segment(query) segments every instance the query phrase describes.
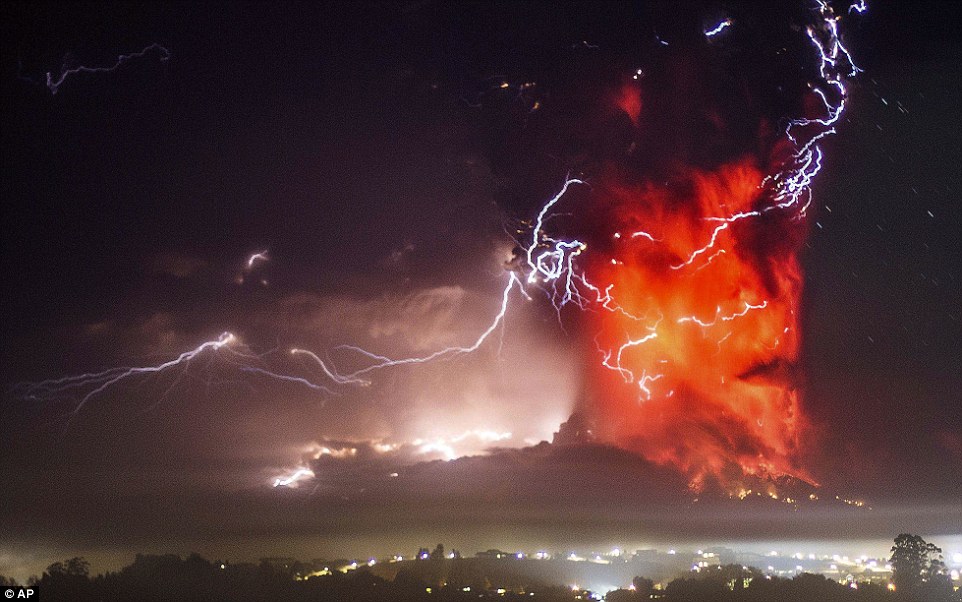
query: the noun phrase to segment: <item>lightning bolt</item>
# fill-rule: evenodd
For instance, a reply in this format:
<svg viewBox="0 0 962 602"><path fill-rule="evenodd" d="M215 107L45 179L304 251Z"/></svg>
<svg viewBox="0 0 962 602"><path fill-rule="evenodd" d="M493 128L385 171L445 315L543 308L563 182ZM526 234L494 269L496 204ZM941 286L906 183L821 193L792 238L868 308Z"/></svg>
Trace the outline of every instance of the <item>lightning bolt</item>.
<svg viewBox="0 0 962 602"><path fill-rule="evenodd" d="M297 487L300 481L314 478L315 474L312 469L305 467L300 467L289 474L275 478L272 486L275 488L281 487L290 488Z"/></svg>
<svg viewBox="0 0 962 602"><path fill-rule="evenodd" d="M50 71L46 75L46 85L52 95L56 95L60 87L69 77L80 74L95 74L112 72L132 60L142 58L152 53L156 53L161 62L166 62L171 56L171 52L162 45L155 43L138 52L120 55L113 65L104 67L91 67L83 66L67 69L63 69L56 78Z"/></svg>
<svg viewBox="0 0 962 602"><path fill-rule="evenodd" d="M251 255L248 259L246 265L248 270L250 270L254 267L255 263L259 261L263 262L267 262L269 259L267 250L262 250L264 251L257 252Z"/></svg>
<svg viewBox="0 0 962 602"><path fill-rule="evenodd" d="M845 83L846 78L854 77L861 70L855 63L850 53L842 43L838 29L839 18L825 0L819 0L818 4L823 26L820 31L810 27L805 32L819 56L819 73L825 85L833 91L838 100L831 100L829 92L819 86L813 87L813 91L821 100L826 113L824 117L792 119L785 128L785 135L796 147L796 152L781 172L763 179L759 186L760 190L771 190L774 203L758 210L745 212L723 217L710 217L704 219L723 222L714 229L710 238L702 247L695 249L683 262L672 265L672 269L681 269L692 265L698 257L713 249L719 236L733 223L744 219L757 218L771 211L797 209L796 218L803 218L811 202L811 184L822 168L822 151L817 143L827 137L836 133L834 126L840 119L845 109L848 93ZM792 130L812 126L819 128L803 145ZM864 1L852 6L859 13L868 9Z"/></svg>
<svg viewBox="0 0 962 602"><path fill-rule="evenodd" d="M267 366L265 357L244 351L234 334L227 333L155 366L123 367L18 386L24 397L43 400L74 396L79 398L74 414L107 390L130 380L187 368L200 357L223 357L244 372L296 384L329 394L333 387L370 386L369 374L382 370L439 361L478 351L504 323L514 295L531 300L531 288L545 292L557 312L570 304L584 310L617 312L642 325L640 336L629 334L606 350L599 347L602 366L618 373L629 383L637 383L639 394L650 400L654 394L649 386L665 375L644 370L638 375L624 365L624 356L635 349L659 338L658 328L665 316L660 315L656 321L628 313L616 298L614 284L595 283L578 264L583 256L591 251L585 241L549 233L548 224L572 187L589 184L583 179L567 177L558 192L541 206L531 226L530 239L520 246L521 265L508 273L498 307L486 328L467 344L447 347L420 356L392 357L347 344L333 348L367 364L346 372L311 350L292 348L289 355L306 360L304 364L313 370L312 376L301 376ZM787 211L796 219L803 219L811 202L811 184L822 169L823 152L819 143L836 132L835 127L845 111L848 92L845 82L860 71L841 39L838 26L839 19L825 0L817 2L822 27L807 29L806 34L817 56L820 81L811 88L821 102L823 116L790 120L783 132L795 150L780 170L758 182L759 197L771 202L755 210L702 218L715 224L707 241L678 262L668 265L673 270L701 270L726 251L715 246L735 222L758 218L772 211ZM120 56L113 66L68 68L55 78L48 72L46 85L53 95L69 77L83 73L92 74L110 72L133 60L156 52L162 62L168 60L171 52L156 43L139 52ZM694 316L669 316L669 323L693 323L705 329L768 308L769 300L759 300L725 315L719 305L711 321ZM273 487L293 487L300 481L314 477L312 469L301 466L289 474L276 477ZM630 233L630 240L644 239L644 244L662 245L666 242L641 228ZM702 33L710 40L734 24L729 18ZM247 271L268 258L266 250L251 254L246 261ZM848 12L863 12L868 9L864 1L852 4ZM730 332L717 342L719 346L731 336ZM452 442L437 443L439 450Z"/></svg>
<svg viewBox="0 0 962 602"><path fill-rule="evenodd" d="M680 324L689 322L697 324L703 327L710 327L715 325L719 320L724 321L731 321L739 317L743 317L753 310L760 310L765 308L769 305L767 301L763 301L757 305L753 305L746 302L743 310L726 315L721 315L721 308L717 307L715 316L711 322L706 322L701 320L695 316L687 316L679 318L676 322Z"/></svg>
<svg viewBox="0 0 962 602"><path fill-rule="evenodd" d="M712 38L720 34L725 30L733 25L733 21L730 19L725 19L717 24L716 26L703 32L706 38Z"/></svg>
<svg viewBox="0 0 962 602"><path fill-rule="evenodd" d="M353 345L340 345L339 349L348 350L375 361L372 364L345 375L336 377L347 381L361 382L358 377L374 371L390 367L426 363L440 359L476 351L503 322L508 309L511 291L516 287L525 298L530 298L524 288L521 281L516 273L510 271L508 281L502 293L500 308L489 326L469 345L444 348L424 356L394 359L373 353Z"/></svg>
<svg viewBox="0 0 962 602"><path fill-rule="evenodd" d="M78 413L89 401L113 386L141 375L150 375L165 372L177 367L187 367L199 356L225 349L238 341L235 335L226 331L215 340L205 342L192 350L182 353L175 358L157 365L141 367L119 367L96 373L89 373L61 378L17 385L23 396L29 399L47 400L60 398L77 391L80 397L73 414ZM248 361L257 357L230 348L230 359Z"/></svg>

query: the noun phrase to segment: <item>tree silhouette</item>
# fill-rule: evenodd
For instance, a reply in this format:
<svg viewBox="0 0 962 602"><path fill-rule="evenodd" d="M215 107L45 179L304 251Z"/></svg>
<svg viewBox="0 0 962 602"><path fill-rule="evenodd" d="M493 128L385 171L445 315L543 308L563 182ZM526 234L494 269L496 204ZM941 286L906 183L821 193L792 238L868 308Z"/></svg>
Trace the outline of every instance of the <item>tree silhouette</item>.
<svg viewBox="0 0 962 602"><path fill-rule="evenodd" d="M921 536L903 533L897 536L891 549L892 555L890 559L893 569L893 580L896 590L903 599L914 600L924 600L933 602L951 599L952 587L942 557L942 550L933 544L925 541Z"/></svg>
<svg viewBox="0 0 962 602"><path fill-rule="evenodd" d="M66 574L72 576L85 578L89 576L89 562L82 557L74 557L66 561Z"/></svg>
<svg viewBox="0 0 962 602"><path fill-rule="evenodd" d="M650 579L640 576L635 576L632 581L632 585L636 594L640 597L646 598L650 597L652 590L653 592L654 582Z"/></svg>
<svg viewBox="0 0 962 602"><path fill-rule="evenodd" d="M605 602L636 602L642 599L648 600L648 595L643 598L637 595L635 591L620 589L616 589L607 593L605 597Z"/></svg>
<svg viewBox="0 0 962 602"><path fill-rule="evenodd" d="M52 594L45 596L55 600L60 599L88 599L92 593L89 577L89 564L83 557L75 557L62 562L56 562L48 566L47 569L34 584L45 590L49 590Z"/></svg>

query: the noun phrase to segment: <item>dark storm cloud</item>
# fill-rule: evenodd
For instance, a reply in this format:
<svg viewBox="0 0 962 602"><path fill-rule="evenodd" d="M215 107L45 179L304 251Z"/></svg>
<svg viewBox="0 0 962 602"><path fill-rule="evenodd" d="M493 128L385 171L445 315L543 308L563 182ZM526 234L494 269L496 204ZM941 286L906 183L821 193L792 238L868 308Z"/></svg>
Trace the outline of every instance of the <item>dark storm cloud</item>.
<svg viewBox="0 0 962 602"><path fill-rule="evenodd" d="M181 279L189 278L197 275L208 267L209 263L204 259L183 254L173 253L163 253L154 257L151 262L151 266L157 273L164 274Z"/></svg>

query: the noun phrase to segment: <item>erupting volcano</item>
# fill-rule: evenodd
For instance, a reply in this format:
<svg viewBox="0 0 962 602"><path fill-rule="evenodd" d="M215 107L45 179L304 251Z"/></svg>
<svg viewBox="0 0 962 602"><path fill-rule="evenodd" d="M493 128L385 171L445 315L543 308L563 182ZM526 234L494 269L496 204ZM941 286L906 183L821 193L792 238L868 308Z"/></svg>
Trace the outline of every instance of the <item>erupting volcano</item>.
<svg viewBox="0 0 962 602"><path fill-rule="evenodd" d="M284 354L253 352L244 334L229 332L156 365L120 367L19 385L17 390L31 400L75 400L74 417L94 399L148 378L176 389L181 375L203 359L222 358L245 377L332 396L351 390L378 389L375 374L495 349L490 340L513 329L506 317L520 304L546 295L561 322L579 325L569 341L581 346L585 395L576 408L598 441L633 452L656 466L677 469L696 492L712 481L731 495L741 491L749 480L793 477L814 486L816 480L800 461L808 421L802 409L798 372L803 280L799 252L809 228L813 183L823 166L823 146L846 110L847 82L860 71L842 41L838 25L844 17L822 1L789 27L778 29L772 43L726 48L723 36L750 34L769 41L770 27L750 11L727 17L704 29L680 29L636 57L644 67L592 63L566 100L556 98L543 128L557 141L557 129L571 133L560 145L568 178L534 213L526 209L504 280L498 310L469 338L451 332L423 345L406 335L394 354L378 348L386 337L420 330L437 308L464 300L463 287L436 288L413 300L412 325L371 326L384 319L374 304L351 336L361 339L316 352L298 345ZM401 450L442 451L446 460L485 449L458 451L450 447L470 433L494 433L496 442L513 438L507 425L449 425L488 415L467 412L439 431L432 415L426 436L385 432L367 443L377 454ZM307 461L271 481L274 487L290 487L317 474ZM273 261L274 254L266 249L248 255L236 284ZM386 264L397 268L414 245L407 242ZM540 97L539 85L528 81L518 89ZM508 90L513 84L503 79L493 89ZM344 437L322 439L355 442L350 432ZM522 440L529 446L540 440L529 436ZM416 407L420 392L408 400Z"/></svg>
<svg viewBox="0 0 962 602"><path fill-rule="evenodd" d="M587 371L587 393L580 409L600 440L636 452L652 463L676 467L689 477L692 489L700 491L709 477L730 493L738 492L745 478L795 477L814 485L815 480L799 461L807 422L801 406L798 373L803 277L798 253L808 231L812 181L822 168L821 140L832 134L844 110L847 93L845 81L859 72L837 32L839 17L823 3L819 21L806 29L809 54L814 50L819 75L793 102L804 118L778 117L753 101L753 78L726 77L725 63L714 64L715 73L703 74L686 59L669 60L657 69L648 90L643 69L609 96L609 106L625 115L627 150L621 158L609 158L596 176L568 181L560 194L545 205L534 227L534 241L527 251L530 283L547 285L556 308L572 303L584 310L585 344L595 349ZM572 184L579 184L579 199L563 199ZM542 232L549 217L563 221L547 234ZM725 100L714 102L712 91L727 89ZM570 223L561 211L573 211ZM559 235L570 228L576 235Z"/></svg>

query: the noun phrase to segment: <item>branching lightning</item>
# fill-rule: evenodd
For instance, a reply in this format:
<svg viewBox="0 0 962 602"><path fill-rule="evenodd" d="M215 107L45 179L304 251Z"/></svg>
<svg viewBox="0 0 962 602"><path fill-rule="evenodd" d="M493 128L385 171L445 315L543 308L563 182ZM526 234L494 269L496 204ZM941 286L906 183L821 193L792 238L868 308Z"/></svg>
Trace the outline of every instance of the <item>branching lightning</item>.
<svg viewBox="0 0 962 602"><path fill-rule="evenodd" d="M795 210L798 218L804 217L811 201L811 184L821 169L822 152L817 143L827 137L836 133L834 126L844 113L848 93L845 84L845 79L856 75L860 70L841 41L838 26L839 19L825 0L819 0L819 9L824 27L820 31L809 26L807 34L819 56L819 72L822 80L833 93L816 86L812 90L822 101L827 115L817 118L800 118L791 120L785 129L786 136L796 147L796 153L780 173L766 177L758 187L771 193L773 203L757 210L743 212L728 216L710 217L705 219L720 222L705 245L696 249L683 262L673 265L673 270L690 266L702 255L714 248L718 238L732 223L745 219L759 217L768 212L779 210ZM816 128L803 144L792 130L812 126ZM852 8L862 13L867 8L863 2Z"/></svg>
<svg viewBox="0 0 962 602"><path fill-rule="evenodd" d="M736 303L719 301L712 316L705 316L706 308L685 307L682 303L645 309L644 282L611 278L623 264L612 256L588 261L591 250L587 241L549 232L548 224L573 187L587 185L585 180L568 177L555 195L542 205L531 226L530 239L519 245L520 265L508 273L498 307L488 326L468 344L443 348L420 356L392 357L347 344L333 348L336 357L347 356L363 365L346 371L312 351L298 348L288 350L312 373L301 375L267 366L264 357L244 351L230 332L156 366L121 368L21 385L20 392L27 398L46 400L73 396L78 399L75 412L109 389L136 378L190 367L191 363L204 356L224 356L243 371L329 393L340 387L370 386L373 372L443 360L477 351L503 325L514 294L529 300L534 291L545 293L559 315L566 306L617 316L626 327L615 341L595 339L603 368L614 372L635 389L637 403L675 396L668 370L691 359L660 351L638 354L649 345L684 345L675 339L686 336L719 337L710 339L711 357L723 356L722 342L732 346L739 337L733 330L719 331L713 327L757 320L766 333L776 333L775 346L793 330L775 319L770 325L757 316L788 307L794 316L793 300L744 295ZM825 111L821 116L789 120L784 132L794 151L775 173L752 181L751 205L732 212L726 209L701 217L705 236L685 247L664 224L654 223L614 232L615 245L633 244L642 253L658 251L670 257L665 272L700 278L711 264L731 261L732 247L721 243L733 234L733 224L775 213L802 221L812 201L811 185L822 168L823 152L819 143L836 132L835 128L845 111L848 92L845 81L860 72L839 34L839 19L825 0L819 0L820 27L809 27L806 33L817 56L820 81L811 87ZM132 60L156 51L163 62L170 57L169 51L156 43L135 54L122 55L112 67L80 67L63 71L56 79L48 73L47 85L53 94L72 74L109 72ZM290 487L315 476L311 468L302 466L274 480L273 487ZM774 455L788 454L777 438L784 435L767 429L759 419L758 437L771 439ZM702 33L711 40L733 25L732 19L726 19ZM246 272L268 259L267 250L251 254L246 261ZM453 453L450 441L424 441L425 449ZM744 465L746 472L761 471L773 464L764 457ZM667 452L652 457L659 461L688 462ZM865 12L865 1L852 4L848 12ZM708 469L685 467L701 475L716 467L709 458ZM750 391L746 404L761 404ZM604 264L607 271L590 268ZM757 345L750 339L742 345Z"/></svg>
<svg viewBox="0 0 962 602"><path fill-rule="evenodd" d="M246 362L257 357L230 347L238 342L235 335L226 331L215 340L205 342L192 350L182 353L175 358L157 365L141 367L119 367L96 373L89 373L33 383L26 383L14 387L26 398L40 400L50 400L73 396L78 399L74 412L76 414L92 399L114 386L137 377L157 374L177 368L187 369L196 358L223 350L230 351L228 358L234 361Z"/></svg>

